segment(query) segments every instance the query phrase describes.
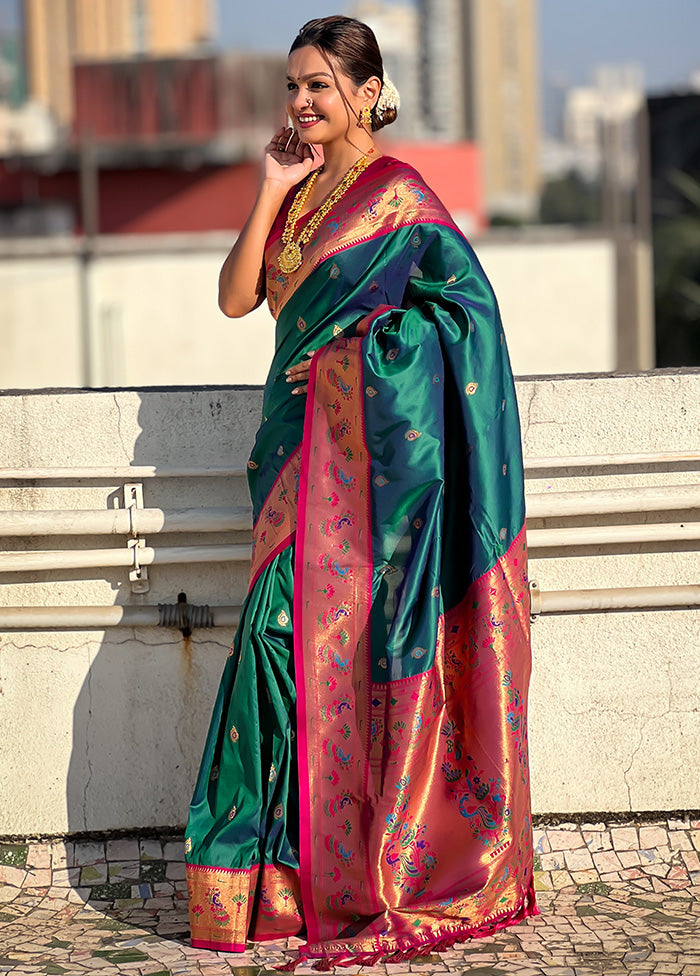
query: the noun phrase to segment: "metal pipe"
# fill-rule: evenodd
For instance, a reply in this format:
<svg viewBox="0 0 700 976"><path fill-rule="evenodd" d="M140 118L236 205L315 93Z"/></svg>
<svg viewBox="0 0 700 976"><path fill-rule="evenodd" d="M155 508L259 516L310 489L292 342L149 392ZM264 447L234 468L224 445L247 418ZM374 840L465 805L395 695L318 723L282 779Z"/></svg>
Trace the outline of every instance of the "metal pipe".
<svg viewBox="0 0 700 976"><path fill-rule="evenodd" d="M246 473L246 468L216 467L170 467L151 465L134 466L119 465L115 466L9 468L0 468L0 480L13 481L36 480L93 480L158 478L221 477L243 477ZM524 458L525 472L548 469L587 467L611 467L647 464L651 465L672 462L700 462L700 451L672 451L649 453L588 455L532 458Z"/></svg>
<svg viewBox="0 0 700 976"><path fill-rule="evenodd" d="M106 510L0 511L0 536L67 535L123 535L165 533L251 531L252 509L249 505L240 507L172 510L128 508Z"/></svg>
<svg viewBox="0 0 700 976"><path fill-rule="evenodd" d="M665 608L691 608L700 606L700 586L694 585L635 587L554 591L541 591L534 581L531 585L531 607L533 615L590 612L616 610L643 610Z"/></svg>
<svg viewBox="0 0 700 976"><path fill-rule="evenodd" d="M136 479L151 478L227 477L243 477L246 473L246 468L216 467L161 467L153 465L144 465L138 466L118 465L113 466L63 467L7 468L0 468L0 480L67 480L71 481L82 480Z"/></svg>
<svg viewBox="0 0 700 976"><path fill-rule="evenodd" d="M528 493L526 497L527 517L536 518L673 510L700 508L700 484L638 487L602 490Z"/></svg>
<svg viewBox="0 0 700 976"><path fill-rule="evenodd" d="M174 510L148 509L5 511L0 511L0 536L67 535L119 535L169 533L250 531L253 511L249 505L226 508L191 509ZM686 509L700 507L700 485L686 485L590 491L584 492L539 493L526 495L528 518L538 518Z"/></svg>
<svg viewBox="0 0 700 976"><path fill-rule="evenodd" d="M232 545L165 547L157 549L143 546L92 550L67 550L24 552L0 552L0 572L30 572L54 570L123 567L137 568L146 565L153 565L228 562L250 562L253 548L247 544Z"/></svg>
<svg viewBox="0 0 700 976"><path fill-rule="evenodd" d="M164 547L158 549L137 545L126 548L86 550L66 550L0 553L0 572L28 572L69 569L106 568L189 563L244 562L251 560L251 546L246 544L231 545ZM529 529L527 535L529 551L547 548L570 548L579 546L700 540L700 521L682 524L663 524L596 526L553 529Z"/></svg>
<svg viewBox="0 0 700 976"><path fill-rule="evenodd" d="M612 467L632 465L657 464L662 464L670 462L700 462L700 452L694 451L671 451L667 452L587 455L533 458L524 458L524 464L525 472L543 469L555 469L575 467Z"/></svg>
<svg viewBox="0 0 700 976"><path fill-rule="evenodd" d="M118 626L131 627L158 626L160 614L158 606L70 606L38 607L0 607L0 630L18 630L60 628L70 629L93 628L105 628ZM214 617L214 627L238 626L241 608L237 606L209 607Z"/></svg>
<svg viewBox="0 0 700 976"><path fill-rule="evenodd" d="M681 541L691 541L700 540L700 522L689 523L632 525L590 526L547 529L528 529L527 534L528 549L532 551L536 549L551 548L561 549L580 546Z"/></svg>
<svg viewBox="0 0 700 976"><path fill-rule="evenodd" d="M531 586L531 607L533 616L568 613L599 612L614 610L646 610L664 608L691 608L700 606L700 586L667 586L557 591L543 591L533 582ZM160 615L158 606L65 606L61 607L0 607L0 630L67 629L158 626ZM216 627L238 626L241 610L239 606L210 607Z"/></svg>
<svg viewBox="0 0 700 976"><path fill-rule="evenodd" d="M27 511L0 511L0 536L65 535L119 535L169 533L250 531L253 511L249 505L226 508L164 510L156 508L142 509ZM700 485L662 486L580 492L540 493L527 495L527 514L529 518L555 517L700 508Z"/></svg>

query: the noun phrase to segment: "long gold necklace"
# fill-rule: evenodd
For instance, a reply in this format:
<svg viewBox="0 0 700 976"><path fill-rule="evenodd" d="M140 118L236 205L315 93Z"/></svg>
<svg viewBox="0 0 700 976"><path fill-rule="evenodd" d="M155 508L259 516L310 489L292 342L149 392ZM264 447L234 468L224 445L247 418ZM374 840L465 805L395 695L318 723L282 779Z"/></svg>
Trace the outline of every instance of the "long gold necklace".
<svg viewBox="0 0 700 976"><path fill-rule="evenodd" d="M365 154L352 166L324 202L316 211L302 230L297 240L293 239L297 222L308 197L318 177L319 170L314 171L297 193L288 213L281 239L284 246L278 260L280 270L286 274L295 272L302 265L302 249L310 240L326 216L370 163L369 155Z"/></svg>

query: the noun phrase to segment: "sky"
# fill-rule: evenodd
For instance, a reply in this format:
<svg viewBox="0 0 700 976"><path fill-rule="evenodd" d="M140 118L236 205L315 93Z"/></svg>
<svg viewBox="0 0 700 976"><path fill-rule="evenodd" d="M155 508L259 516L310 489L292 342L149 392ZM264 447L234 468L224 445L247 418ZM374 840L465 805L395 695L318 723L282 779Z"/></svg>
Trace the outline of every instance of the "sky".
<svg viewBox="0 0 700 976"><path fill-rule="evenodd" d="M693 70L700 70L700 0L538 0L539 22L539 39L543 80L555 79L566 84L584 84L590 80L596 63L636 62L643 66L648 88L656 90L684 82ZM348 4L342 0L332 4L311 0L268 0L262 6L237 0L218 0L220 38L226 46L286 50L299 27L310 18L348 10Z"/></svg>
<svg viewBox="0 0 700 976"><path fill-rule="evenodd" d="M539 40L543 81L567 85L587 83L597 63L639 63L643 66L647 88L656 91L682 84L693 70L700 70L700 0L537 0L539 15ZM347 11L347 0L327 4L318 0L262 0L213 0L218 10L219 44L223 47L287 50L298 28L311 17ZM16 22L19 0L0 0L0 30L10 28Z"/></svg>

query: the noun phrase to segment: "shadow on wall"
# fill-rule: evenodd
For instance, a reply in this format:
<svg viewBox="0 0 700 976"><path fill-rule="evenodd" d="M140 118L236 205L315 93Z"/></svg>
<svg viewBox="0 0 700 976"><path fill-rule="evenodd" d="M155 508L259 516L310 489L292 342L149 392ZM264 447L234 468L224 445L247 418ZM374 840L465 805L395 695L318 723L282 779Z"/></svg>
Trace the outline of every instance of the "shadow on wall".
<svg viewBox="0 0 700 976"><path fill-rule="evenodd" d="M162 828L169 833L184 826L219 678L233 638L233 628L201 630L186 638L176 629L146 628L111 628L104 632L85 631L74 647L74 667L84 674L88 656L90 665L74 705L72 751L67 780L68 832L120 831L145 835ZM117 427L111 436L129 444L125 431L135 430L131 466L244 468L260 414L260 395L250 388L248 397L225 396L225 389L198 388L183 396L183 391L125 391L118 393ZM185 592L190 603L215 605L240 604L247 587L248 564L214 563L183 563L148 567L148 593L132 594L127 569L106 570L118 605L176 603L178 593ZM143 478L144 506L168 509L219 507L249 504L246 478L198 477L186 478ZM148 546L212 545L247 541L240 532L223 535L160 535L145 539ZM96 866L95 883L106 883L104 866ZM114 483L104 483L106 497L114 494ZM113 890L103 896L131 897Z"/></svg>

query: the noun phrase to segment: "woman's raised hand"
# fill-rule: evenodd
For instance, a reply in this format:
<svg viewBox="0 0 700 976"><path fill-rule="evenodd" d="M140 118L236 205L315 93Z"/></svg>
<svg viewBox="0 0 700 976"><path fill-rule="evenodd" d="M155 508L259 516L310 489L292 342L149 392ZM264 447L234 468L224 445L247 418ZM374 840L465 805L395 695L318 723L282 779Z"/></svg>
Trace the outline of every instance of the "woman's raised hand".
<svg viewBox="0 0 700 976"><path fill-rule="evenodd" d="M299 182L315 168L316 158L312 149L309 145L300 140L294 129L287 127L283 127L278 130L265 148L264 179L276 182L290 188Z"/></svg>

